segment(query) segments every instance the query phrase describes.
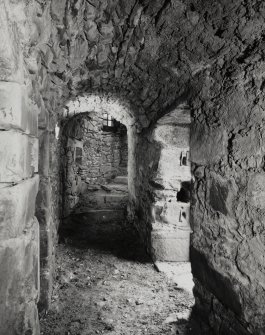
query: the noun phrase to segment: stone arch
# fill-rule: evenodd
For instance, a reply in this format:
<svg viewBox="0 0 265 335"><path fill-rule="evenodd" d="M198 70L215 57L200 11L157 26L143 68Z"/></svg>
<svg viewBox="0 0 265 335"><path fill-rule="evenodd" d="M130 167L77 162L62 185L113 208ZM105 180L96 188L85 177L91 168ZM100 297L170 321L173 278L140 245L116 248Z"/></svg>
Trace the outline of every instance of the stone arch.
<svg viewBox="0 0 265 335"><path fill-rule="evenodd" d="M83 94L67 102L63 110L62 119L60 120L66 120L78 114L86 112L101 112L106 111L114 118L126 126L128 137L128 160L131 164L128 164L128 172L129 194L129 198L135 198L135 190L133 186L133 182L135 179L135 169L134 158L137 139L137 135L147 122L146 118L140 120L134 113L134 108L127 102L112 95L91 93L92 94Z"/></svg>
<svg viewBox="0 0 265 335"><path fill-rule="evenodd" d="M53 209L51 189L53 188L53 182L50 171L50 165L53 159L54 152L51 152L51 146L52 142L56 142L55 135L55 129L39 129L40 153L39 159L40 171L40 182L39 191L37 199L37 208L36 215L40 223L40 249L41 253L40 284L40 291L39 310L49 309L52 286L53 266L55 252L54 247L56 236L55 229L51 222L52 218L51 216ZM71 121L72 118L83 113L88 113L93 112L100 113L107 112L114 118L126 126L128 139L128 189L129 193L128 216L132 211L132 204L135 202L136 196L135 182L136 178L136 165L135 158L138 133L142 126L139 121L135 118L132 107L123 100L107 95L91 94L83 94L67 102L64 107L60 117L56 123L57 127L61 125L60 134L63 130L64 125ZM63 217L62 206L63 202L61 197L58 205L61 219ZM60 222L54 223L58 230ZM55 154L60 155L60 148ZM63 190L61 182L59 190ZM60 170L59 166L56 171ZM59 179L60 172L57 176Z"/></svg>
<svg viewBox="0 0 265 335"><path fill-rule="evenodd" d="M90 94L83 94L78 96L74 99L67 102L64 109L63 114L63 118L68 118L81 113L86 112L99 112L106 111L114 118L118 121L122 123L127 127L131 127L136 124L138 120L136 118L131 107L125 102L116 97L109 95L99 94L94 93Z"/></svg>

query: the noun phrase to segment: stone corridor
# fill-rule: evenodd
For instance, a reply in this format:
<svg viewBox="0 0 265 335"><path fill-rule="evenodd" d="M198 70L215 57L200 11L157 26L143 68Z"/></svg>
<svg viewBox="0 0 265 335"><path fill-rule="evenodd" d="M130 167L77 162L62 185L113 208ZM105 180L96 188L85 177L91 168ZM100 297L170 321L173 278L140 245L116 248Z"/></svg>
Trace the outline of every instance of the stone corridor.
<svg viewBox="0 0 265 335"><path fill-rule="evenodd" d="M139 335L200 334L199 327L188 320L194 300L191 290L186 290L180 287L162 273L157 272L151 260L147 255L134 230L123 221L119 223L115 220L91 223L91 216L86 214L77 214L68 218L57 250L56 269L56 276L50 311L42 314L40 319L41 335L93 335L98 334L121 335Z"/></svg>
<svg viewBox="0 0 265 335"><path fill-rule="evenodd" d="M0 335L40 335L40 331L50 334L61 331L75 335L79 332L145 333L156 334L188 332L189 321L179 324L176 313L191 309L191 325L199 325L205 335L265 335L265 329L265 23L265 2L261 0L0 0ZM193 291L194 301L164 277L164 272L174 280L178 265L189 260L194 284ZM95 219L98 224L89 233L81 230ZM96 238L94 232L102 227L102 233ZM145 260L146 254L139 250L144 250L153 262ZM141 303L141 294L146 294L146 301ZM156 273L153 264L162 272ZM179 302L185 299L184 308Z"/></svg>

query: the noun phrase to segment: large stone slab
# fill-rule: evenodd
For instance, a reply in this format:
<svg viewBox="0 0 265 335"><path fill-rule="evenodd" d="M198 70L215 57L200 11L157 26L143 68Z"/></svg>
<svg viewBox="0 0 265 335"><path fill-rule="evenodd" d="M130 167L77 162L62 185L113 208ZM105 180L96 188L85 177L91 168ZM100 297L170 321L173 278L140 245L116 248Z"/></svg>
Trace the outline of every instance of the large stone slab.
<svg viewBox="0 0 265 335"><path fill-rule="evenodd" d="M176 180L191 180L191 171L189 159L189 147L177 148L171 146L162 149L160 155L159 163L157 171L156 178L161 180L162 185L166 188L170 188L171 183L176 184ZM183 159L184 155L186 158L186 165L183 165Z"/></svg>
<svg viewBox="0 0 265 335"><path fill-rule="evenodd" d="M0 34L1 38L0 49L0 63L1 67L0 72L0 80L10 81L13 80L21 82L23 77L22 64L22 54L19 48L20 46L19 40L15 25L11 25L9 22L6 9L8 2L4 1L0 1Z"/></svg>
<svg viewBox="0 0 265 335"><path fill-rule="evenodd" d="M0 284L0 334L6 335L25 334L39 334L39 330L38 315L36 305L39 294L39 238L38 223L36 219L32 219L27 228L23 234L16 238L9 239L0 243L0 265L1 269Z"/></svg>
<svg viewBox="0 0 265 335"><path fill-rule="evenodd" d="M189 261L190 236L190 229L185 227L182 229L171 229L173 230L168 229L154 230L151 233L151 255L153 260L155 261L178 262Z"/></svg>
<svg viewBox="0 0 265 335"><path fill-rule="evenodd" d="M22 234L26 228L26 224L33 218L35 211L35 202L39 184L39 178L37 175L33 178L29 179L14 186L7 187L0 189L0 241L5 240L16 237Z"/></svg>
<svg viewBox="0 0 265 335"><path fill-rule="evenodd" d="M7 130L11 128L19 129L28 134L32 135L37 136L38 124L38 111L37 106L31 103L27 98L27 93L25 87L15 82L10 82L0 81L0 129L4 129Z"/></svg>
<svg viewBox="0 0 265 335"><path fill-rule="evenodd" d="M18 128L24 131L26 130L26 110L23 101L23 94L21 85L17 83L13 82L5 82L1 81L0 84L0 128L3 129Z"/></svg>
<svg viewBox="0 0 265 335"><path fill-rule="evenodd" d="M193 124L191 131L190 145L191 155L191 162L195 163L199 165L203 165L212 164L218 162L223 156L227 155L228 138L227 134L224 129L220 128L213 129L208 127L204 125L197 124Z"/></svg>
<svg viewBox="0 0 265 335"><path fill-rule="evenodd" d="M18 182L24 179L31 177L37 169L37 144L36 139L12 130L8 131L0 131L0 182Z"/></svg>

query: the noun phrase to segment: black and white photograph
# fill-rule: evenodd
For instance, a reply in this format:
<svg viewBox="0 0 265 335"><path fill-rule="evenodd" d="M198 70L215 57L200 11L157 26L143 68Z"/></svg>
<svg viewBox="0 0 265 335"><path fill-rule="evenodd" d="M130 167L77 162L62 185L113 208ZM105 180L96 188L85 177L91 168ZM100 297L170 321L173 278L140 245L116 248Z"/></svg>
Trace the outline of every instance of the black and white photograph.
<svg viewBox="0 0 265 335"><path fill-rule="evenodd" d="M0 335L265 335L265 0L0 0Z"/></svg>

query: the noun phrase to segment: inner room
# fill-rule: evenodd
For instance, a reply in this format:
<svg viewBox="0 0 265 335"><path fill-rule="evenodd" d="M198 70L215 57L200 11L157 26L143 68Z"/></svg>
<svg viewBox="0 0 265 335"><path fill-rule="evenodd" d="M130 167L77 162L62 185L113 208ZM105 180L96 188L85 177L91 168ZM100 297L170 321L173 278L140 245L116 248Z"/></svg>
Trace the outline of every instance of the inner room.
<svg viewBox="0 0 265 335"><path fill-rule="evenodd" d="M111 217L123 220L125 219L128 200L128 150L127 131L126 127L105 112L101 113L95 113L83 113L66 120L61 132L61 141L62 159L61 163L63 198L63 217L65 218L71 214L86 213L98 220Z"/></svg>

